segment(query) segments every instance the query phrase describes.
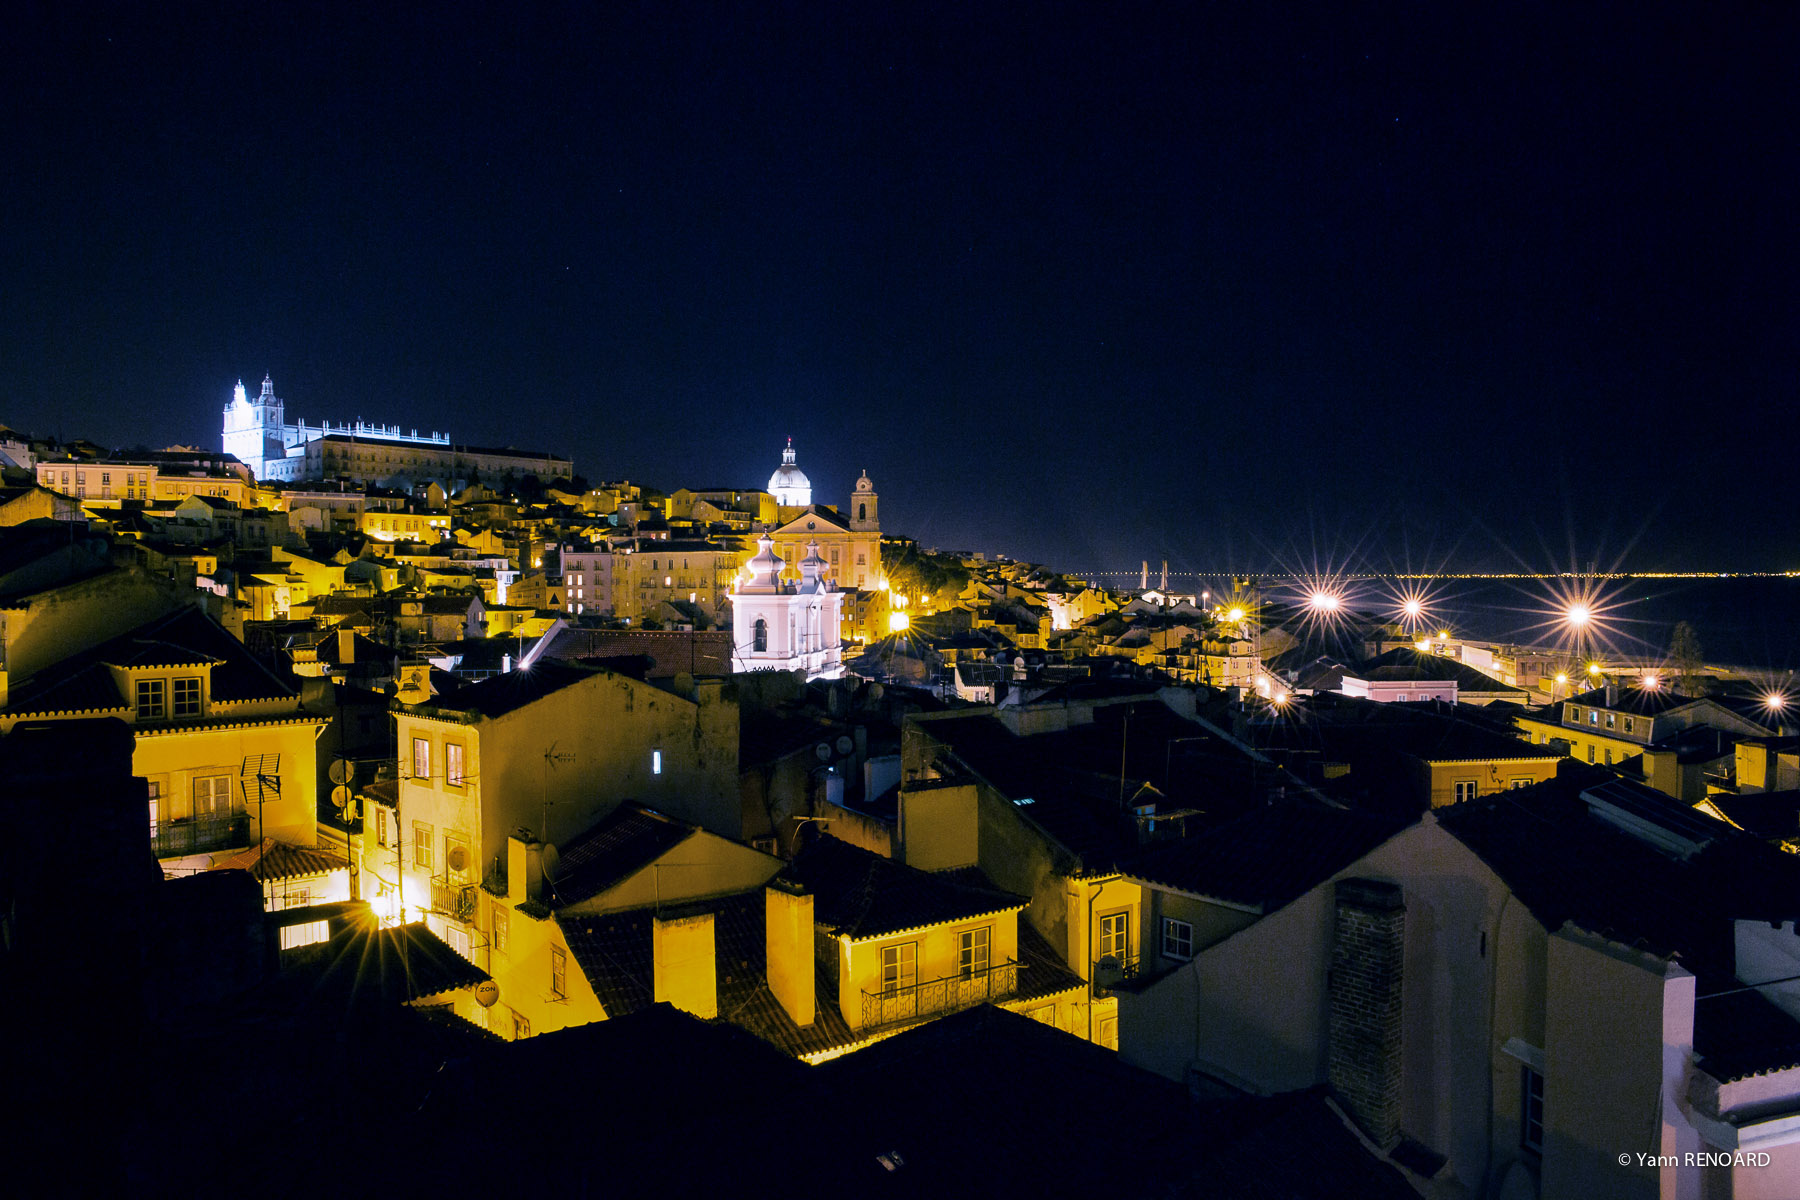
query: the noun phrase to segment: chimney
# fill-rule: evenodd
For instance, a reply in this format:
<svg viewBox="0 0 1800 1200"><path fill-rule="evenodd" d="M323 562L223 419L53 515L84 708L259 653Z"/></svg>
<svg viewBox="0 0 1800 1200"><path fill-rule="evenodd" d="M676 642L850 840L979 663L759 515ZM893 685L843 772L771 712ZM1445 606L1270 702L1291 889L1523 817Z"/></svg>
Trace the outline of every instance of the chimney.
<svg viewBox="0 0 1800 1200"><path fill-rule="evenodd" d="M354 641L355 635L353 630L341 628L337 632L337 657L339 662L343 664L350 664L354 662Z"/></svg>
<svg viewBox="0 0 1800 1200"><path fill-rule="evenodd" d="M542 844L527 835L523 837L515 834L508 837L507 899L511 904L517 904L541 899L543 888Z"/></svg>
<svg viewBox="0 0 1800 1200"><path fill-rule="evenodd" d="M1336 884L1334 938L1328 987L1329 1011L1328 1077L1332 1089L1370 1140L1385 1150L1399 1138L1402 1091L1402 997L1405 918L1403 891L1399 885L1364 879L1342 879Z"/></svg>
<svg viewBox="0 0 1800 1200"><path fill-rule="evenodd" d="M1146 559L1142 561L1140 580L1140 590L1148 590L1148 563Z"/></svg>
<svg viewBox="0 0 1800 1200"><path fill-rule="evenodd" d="M1168 585L1168 565L1167 560L1162 560L1159 584L1159 589L1166 592Z"/></svg>
<svg viewBox="0 0 1800 1200"><path fill-rule="evenodd" d="M1616 708L1618 704L1618 684L1616 679L1609 679L1606 685L1606 704L1608 708Z"/></svg>
<svg viewBox="0 0 1800 1200"><path fill-rule="evenodd" d="M653 917L653 997L656 1002L667 1002L702 1019L714 1019L718 1016L714 917L710 911L672 909Z"/></svg>
<svg viewBox="0 0 1800 1200"><path fill-rule="evenodd" d="M798 884L778 879L765 886L766 973L769 989L797 1025L804 1028L812 1025L816 1016L815 980L816 976L813 946L814 897Z"/></svg>

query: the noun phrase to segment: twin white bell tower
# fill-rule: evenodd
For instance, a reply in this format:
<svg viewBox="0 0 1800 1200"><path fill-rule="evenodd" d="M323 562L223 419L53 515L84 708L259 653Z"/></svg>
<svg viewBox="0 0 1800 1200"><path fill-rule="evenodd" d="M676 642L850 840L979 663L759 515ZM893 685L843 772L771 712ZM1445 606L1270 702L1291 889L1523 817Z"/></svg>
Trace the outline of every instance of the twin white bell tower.
<svg viewBox="0 0 1800 1200"><path fill-rule="evenodd" d="M807 556L797 564L802 579L785 584L780 577L786 562L773 552L773 539L765 533L758 538L759 552L745 564L750 576L731 593L734 643L731 668L736 672L764 670L803 671L807 680L840 678L843 674L840 619L841 595L823 575L829 564L819 555L817 542L809 543Z"/></svg>

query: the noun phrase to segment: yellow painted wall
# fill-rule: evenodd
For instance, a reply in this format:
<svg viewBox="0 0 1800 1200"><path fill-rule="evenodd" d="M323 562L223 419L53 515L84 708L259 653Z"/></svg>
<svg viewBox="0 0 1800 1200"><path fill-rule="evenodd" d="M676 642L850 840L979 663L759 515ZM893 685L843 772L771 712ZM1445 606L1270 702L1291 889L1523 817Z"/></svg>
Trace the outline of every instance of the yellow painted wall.
<svg viewBox="0 0 1800 1200"><path fill-rule="evenodd" d="M990 929L990 964L995 966L1018 959L1017 912L1007 912L876 938L851 942L839 939L846 952L840 955L838 988L840 1008L848 1024L854 1029L862 1026L862 993L881 991L883 948L909 943L916 944L917 982L922 983L957 976L960 965L960 934L986 926Z"/></svg>
<svg viewBox="0 0 1800 1200"><path fill-rule="evenodd" d="M135 729L133 773L161 784L164 797L191 796L195 777L225 775L231 777L233 796L248 814L251 844L264 835L294 845L314 845L317 831L317 780L314 741L323 721L314 717L291 723L220 729L151 726ZM240 778L244 758L256 755L280 755L281 799L262 804L260 826L256 783Z"/></svg>
<svg viewBox="0 0 1800 1200"><path fill-rule="evenodd" d="M936 871L978 864L978 796L975 784L959 784L948 787L939 785L916 788L902 788L899 806L899 822L906 864L922 870Z"/></svg>
<svg viewBox="0 0 1800 1200"><path fill-rule="evenodd" d="M740 893L763 885L782 869L783 860L700 830L648 865L601 894L566 909L571 914L597 914L658 905L667 906L710 897Z"/></svg>
<svg viewBox="0 0 1800 1200"><path fill-rule="evenodd" d="M27 605L7 609L3 618L6 643L5 666L12 686L40 670L180 607L188 597L168 582L136 570L117 570L32 595Z"/></svg>
<svg viewBox="0 0 1800 1200"><path fill-rule="evenodd" d="M1418 762L1416 774L1421 777L1431 808L1442 807L1456 802L1455 784L1460 781L1475 781L1477 796L1484 796L1516 786L1527 786L1554 778L1558 759L1528 760L1497 760L1442 762Z"/></svg>

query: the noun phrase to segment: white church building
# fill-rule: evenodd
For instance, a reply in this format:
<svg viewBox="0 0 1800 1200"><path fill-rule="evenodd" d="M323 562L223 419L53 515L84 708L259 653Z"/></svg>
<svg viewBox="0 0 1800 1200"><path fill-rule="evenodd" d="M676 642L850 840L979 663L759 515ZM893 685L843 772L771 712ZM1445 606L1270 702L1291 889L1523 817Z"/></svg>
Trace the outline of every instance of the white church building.
<svg viewBox="0 0 1800 1200"><path fill-rule="evenodd" d="M772 538L766 533L758 538L759 552L745 564L749 579L740 581L729 597L733 616L733 672L766 670L803 671L807 679L836 679L843 675L840 620L841 594L825 575L829 563L819 555L817 542L808 544L808 555L797 564L800 575L798 582L783 582L781 577L785 562L774 551ZM788 450L785 462L792 463L792 449Z"/></svg>
<svg viewBox="0 0 1800 1200"><path fill-rule="evenodd" d="M285 422L284 402L275 395L272 378L266 374L259 395L252 401L240 379L231 400L223 410L223 451L243 461L258 481L291 481L307 477L307 445L330 436L448 449L452 443L448 432L423 434L418 431L364 422L308 425L303 421Z"/></svg>

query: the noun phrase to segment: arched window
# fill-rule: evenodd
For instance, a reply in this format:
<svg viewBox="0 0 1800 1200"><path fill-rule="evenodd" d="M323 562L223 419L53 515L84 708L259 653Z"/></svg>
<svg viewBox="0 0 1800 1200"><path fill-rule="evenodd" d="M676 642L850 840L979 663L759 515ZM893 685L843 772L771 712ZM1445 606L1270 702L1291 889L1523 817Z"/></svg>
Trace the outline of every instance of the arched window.
<svg viewBox="0 0 1800 1200"><path fill-rule="evenodd" d="M766 652L768 647L768 637L766 621L759 617L755 622L753 628L753 652Z"/></svg>
<svg viewBox="0 0 1800 1200"><path fill-rule="evenodd" d="M859 503L858 508L858 521L867 520L867 508L866 503Z"/></svg>

